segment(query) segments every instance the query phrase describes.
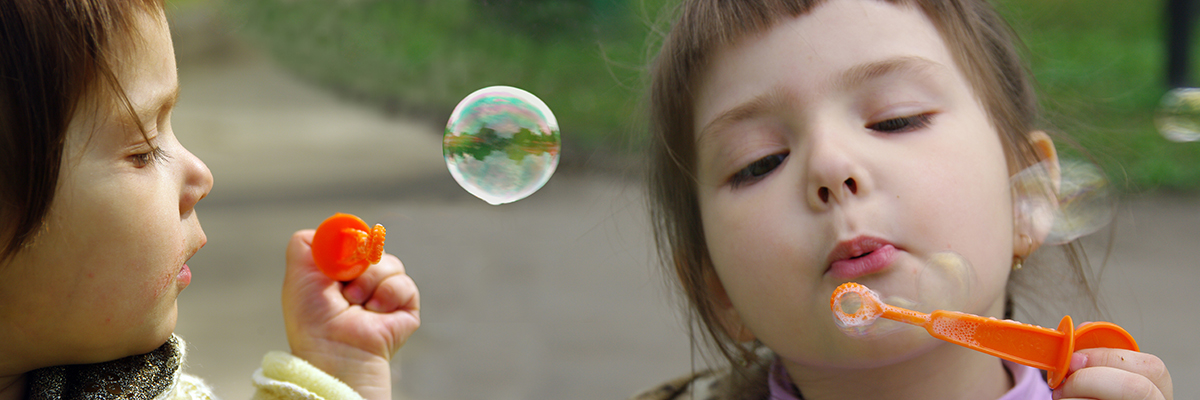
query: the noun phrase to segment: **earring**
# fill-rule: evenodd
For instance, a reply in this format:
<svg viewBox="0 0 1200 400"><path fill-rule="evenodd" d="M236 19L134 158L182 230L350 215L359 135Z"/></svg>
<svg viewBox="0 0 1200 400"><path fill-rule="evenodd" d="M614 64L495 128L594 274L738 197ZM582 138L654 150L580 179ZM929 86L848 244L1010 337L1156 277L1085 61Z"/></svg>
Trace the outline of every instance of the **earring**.
<svg viewBox="0 0 1200 400"><path fill-rule="evenodd" d="M1029 254L1033 252L1033 239L1028 235L1023 233L1019 235L1025 244L1025 248ZM1016 255L1014 255L1014 262L1012 266L1013 271L1021 270L1023 268L1023 264L1025 257Z"/></svg>

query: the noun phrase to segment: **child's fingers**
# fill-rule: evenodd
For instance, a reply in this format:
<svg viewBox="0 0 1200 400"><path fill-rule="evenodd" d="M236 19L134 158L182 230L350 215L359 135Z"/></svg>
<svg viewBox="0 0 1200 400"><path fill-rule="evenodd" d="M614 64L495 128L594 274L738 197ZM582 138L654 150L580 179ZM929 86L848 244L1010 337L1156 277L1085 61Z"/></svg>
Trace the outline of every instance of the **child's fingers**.
<svg viewBox="0 0 1200 400"><path fill-rule="evenodd" d="M1112 367L1090 367L1078 371L1066 379L1063 385L1055 391L1054 399L1071 399L1078 398L1112 400L1150 400L1171 399L1145 377Z"/></svg>
<svg viewBox="0 0 1200 400"><path fill-rule="evenodd" d="M1081 350L1075 353L1071 369L1079 368L1072 372L1056 392L1056 398L1125 399L1131 400L1154 399L1172 400L1173 395L1172 383L1168 370L1159 358L1151 354L1119 349L1096 348Z"/></svg>
<svg viewBox="0 0 1200 400"><path fill-rule="evenodd" d="M295 261L299 261L307 259L311 261L311 246L312 240L315 230L309 229L295 232L289 241L286 252L286 257L289 267Z"/></svg>
<svg viewBox="0 0 1200 400"><path fill-rule="evenodd" d="M289 241L286 251L286 268L285 275L298 277L307 276L320 273L313 260L311 244L315 231L311 229L296 231ZM296 278L285 278L290 280Z"/></svg>
<svg viewBox="0 0 1200 400"><path fill-rule="evenodd" d="M294 294L313 293L324 293L332 283L316 266L311 253L311 244L315 230L308 229L295 232L288 243L285 262L284 292L286 296L290 291Z"/></svg>
<svg viewBox="0 0 1200 400"><path fill-rule="evenodd" d="M419 312L419 293L415 282L407 275L400 274L391 276L384 280L376 289L373 295L366 303L364 307L368 310L381 313L389 313L397 311L409 312L415 315Z"/></svg>
<svg viewBox="0 0 1200 400"><path fill-rule="evenodd" d="M393 255L385 253L378 264L371 265L365 272L353 281L347 282L342 292L348 302L352 304L365 305L368 300L371 299L380 284L386 279L395 275L405 275L405 268L398 258Z"/></svg>

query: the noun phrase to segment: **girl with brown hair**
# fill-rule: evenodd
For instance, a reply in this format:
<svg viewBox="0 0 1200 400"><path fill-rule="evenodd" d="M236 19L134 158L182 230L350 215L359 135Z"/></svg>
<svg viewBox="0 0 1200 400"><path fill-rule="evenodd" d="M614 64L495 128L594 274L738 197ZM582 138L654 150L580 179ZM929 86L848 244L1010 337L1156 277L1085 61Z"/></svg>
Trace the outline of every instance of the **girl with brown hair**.
<svg viewBox="0 0 1200 400"><path fill-rule="evenodd" d="M649 99L652 135L649 177L652 215L661 257L688 305L690 320L731 367L686 377L644 394L642 398L902 399L1171 398L1171 381L1163 362L1153 355L1114 349L1084 349L1072 355L1072 373L1053 394L1034 369L939 341L919 329L870 331L864 336L846 335L832 320L829 297L842 282L857 281L887 296L1003 319L1009 306L1011 273L1044 242L1048 229L1020 203L1011 183L1014 174L1040 166L1054 183L1060 166L1052 139L1038 128L1038 105L1014 36L1002 18L984 0L764 0L742 1L686 0L652 67ZM964 260L953 274L935 270L928 261L949 252Z"/></svg>
<svg viewBox="0 0 1200 400"><path fill-rule="evenodd" d="M182 373L185 351L183 341L173 335L177 318L176 300L193 275L186 262L207 242L194 207L212 188L213 178L206 165L181 145L169 122L179 91L171 38L161 2L152 0L0 0L0 399L212 399L212 391L199 379ZM345 285L323 277L306 252L312 231L297 233L289 250L283 297L285 322L292 353L269 352L254 379L258 398L392 398L389 359L419 324L417 289L396 257L388 256L358 279Z"/></svg>

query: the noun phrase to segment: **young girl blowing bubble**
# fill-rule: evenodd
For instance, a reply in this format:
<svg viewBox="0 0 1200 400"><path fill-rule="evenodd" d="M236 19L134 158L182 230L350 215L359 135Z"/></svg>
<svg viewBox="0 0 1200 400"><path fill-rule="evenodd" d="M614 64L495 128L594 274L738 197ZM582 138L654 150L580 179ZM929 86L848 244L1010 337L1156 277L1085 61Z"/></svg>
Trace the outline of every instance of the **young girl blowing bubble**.
<svg viewBox="0 0 1200 400"><path fill-rule="evenodd" d="M110 0L28 1L0 1L0 399L212 398L211 391L198 379L182 374L184 343L172 334L177 318L176 298L191 281L191 271L185 263L207 242L193 207L212 189L213 177L205 165L181 145L171 128L170 118L179 90L172 44L161 1ZM391 398L389 359L419 324L417 290L396 257L388 256L361 277L343 286L323 276L312 263L309 247L313 231L301 231L290 242L283 292L285 321L292 353L270 352L254 377L258 398Z"/></svg>
<svg viewBox="0 0 1200 400"><path fill-rule="evenodd" d="M1023 398L1171 399L1170 375L1157 356L1124 350L1091 349L1075 352L1067 381L1052 393L1036 370L934 339L920 329L896 330L862 336L847 335L833 323L828 299L838 284L854 280L890 296L894 291L924 305L951 305L957 311L1000 318L1006 316L1010 272L1042 244L1048 232L1017 204L1010 180L1015 174L1038 163L1054 178L1059 164L1051 138L1036 129L1037 103L1011 31L989 4L981 0L921 0L735 1L685 0L653 67L650 96L652 129L650 186L652 215L660 250L706 340L731 363L731 369L686 377L641 395L645 398L904 399L1012 399ZM951 252L966 260L951 274L925 262Z"/></svg>

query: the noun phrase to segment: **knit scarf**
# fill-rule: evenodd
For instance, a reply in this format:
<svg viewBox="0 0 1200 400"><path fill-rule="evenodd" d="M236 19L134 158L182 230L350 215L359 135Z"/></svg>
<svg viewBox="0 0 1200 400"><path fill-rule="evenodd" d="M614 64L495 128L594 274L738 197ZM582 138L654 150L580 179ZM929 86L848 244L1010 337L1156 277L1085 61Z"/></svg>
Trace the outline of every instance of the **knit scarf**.
<svg viewBox="0 0 1200 400"><path fill-rule="evenodd" d="M170 395L179 377L184 354L184 345L178 337L172 335L168 341L152 352L101 363L47 367L30 372L27 378L28 400L74 400L131 399L144 400L165 398Z"/></svg>

